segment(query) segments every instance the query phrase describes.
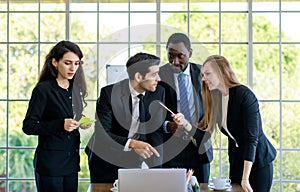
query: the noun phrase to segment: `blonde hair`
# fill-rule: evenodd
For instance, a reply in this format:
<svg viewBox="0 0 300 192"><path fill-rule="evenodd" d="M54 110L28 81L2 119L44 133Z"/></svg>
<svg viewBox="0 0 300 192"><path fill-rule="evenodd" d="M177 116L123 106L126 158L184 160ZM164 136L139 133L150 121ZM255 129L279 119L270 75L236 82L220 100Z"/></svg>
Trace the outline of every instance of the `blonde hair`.
<svg viewBox="0 0 300 192"><path fill-rule="evenodd" d="M205 130L208 131L212 133L215 129L216 125L221 118L221 92L218 90L214 90L210 91L208 87L205 83L206 82L202 82L202 97L204 109L204 113L203 117L198 126L201 130ZM225 87L230 88L235 86L240 85L240 84L230 64L225 57L218 55L213 55L211 56L210 56L204 61L203 66L210 64L213 70L217 75L220 81L222 82Z"/></svg>

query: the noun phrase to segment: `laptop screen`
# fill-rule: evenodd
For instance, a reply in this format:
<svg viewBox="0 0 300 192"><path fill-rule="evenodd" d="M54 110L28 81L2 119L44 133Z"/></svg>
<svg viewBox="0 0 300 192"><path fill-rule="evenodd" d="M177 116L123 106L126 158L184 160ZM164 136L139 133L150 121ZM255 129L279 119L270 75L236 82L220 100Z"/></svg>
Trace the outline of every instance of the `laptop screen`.
<svg viewBox="0 0 300 192"><path fill-rule="evenodd" d="M119 192L187 192L186 179L186 169L118 169L119 188Z"/></svg>

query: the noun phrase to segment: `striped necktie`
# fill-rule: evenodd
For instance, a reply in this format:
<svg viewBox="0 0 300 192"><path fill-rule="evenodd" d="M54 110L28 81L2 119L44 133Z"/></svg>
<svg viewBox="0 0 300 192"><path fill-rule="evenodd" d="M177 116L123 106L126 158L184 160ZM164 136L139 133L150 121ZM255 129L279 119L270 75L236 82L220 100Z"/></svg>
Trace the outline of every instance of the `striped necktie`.
<svg viewBox="0 0 300 192"><path fill-rule="evenodd" d="M178 75L178 83L180 95L180 111L189 122L191 122L191 118L189 106L188 96L187 89L185 81L185 74L182 73Z"/></svg>

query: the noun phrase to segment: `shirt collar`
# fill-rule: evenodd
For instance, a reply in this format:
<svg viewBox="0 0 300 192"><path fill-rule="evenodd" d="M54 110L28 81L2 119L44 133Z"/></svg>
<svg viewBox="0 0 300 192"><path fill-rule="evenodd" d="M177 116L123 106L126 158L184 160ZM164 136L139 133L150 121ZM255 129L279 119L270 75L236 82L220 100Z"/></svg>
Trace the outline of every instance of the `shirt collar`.
<svg viewBox="0 0 300 192"><path fill-rule="evenodd" d="M133 97L137 97L140 93L139 93L131 86L130 81L129 79L129 88L130 92ZM145 95L145 92L141 93L144 95Z"/></svg>

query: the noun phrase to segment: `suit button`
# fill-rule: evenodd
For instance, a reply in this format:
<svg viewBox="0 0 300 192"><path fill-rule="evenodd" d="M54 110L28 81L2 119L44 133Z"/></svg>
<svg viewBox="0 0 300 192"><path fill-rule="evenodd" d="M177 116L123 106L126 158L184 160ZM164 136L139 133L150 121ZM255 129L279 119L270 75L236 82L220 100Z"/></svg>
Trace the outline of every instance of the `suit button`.
<svg viewBox="0 0 300 192"><path fill-rule="evenodd" d="M68 152L68 156L70 156L70 154L72 153Z"/></svg>
<svg viewBox="0 0 300 192"><path fill-rule="evenodd" d="M67 137L70 141L71 138L69 134Z"/></svg>

